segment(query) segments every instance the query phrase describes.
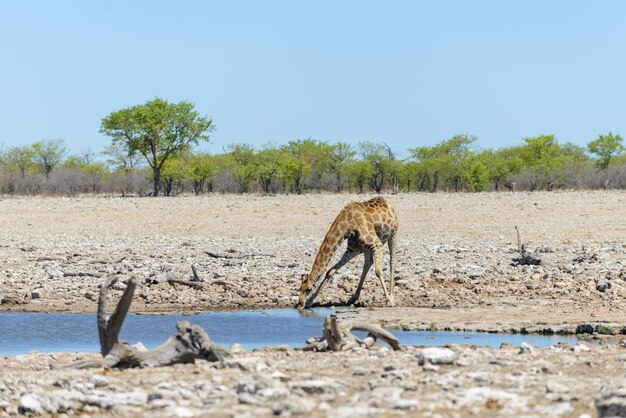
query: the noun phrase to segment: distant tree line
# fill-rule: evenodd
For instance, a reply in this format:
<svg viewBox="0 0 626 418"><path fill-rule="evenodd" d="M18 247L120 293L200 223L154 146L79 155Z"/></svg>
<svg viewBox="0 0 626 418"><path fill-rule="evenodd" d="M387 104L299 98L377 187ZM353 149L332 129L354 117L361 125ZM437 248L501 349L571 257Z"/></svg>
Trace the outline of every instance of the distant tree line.
<svg viewBox="0 0 626 418"><path fill-rule="evenodd" d="M218 192L223 193L281 193L390 191L395 192L477 192L482 191L626 188L626 155L623 138L612 133L600 135L583 147L566 142L561 144L552 134L525 138L520 145L487 150L478 148L477 138L466 134L455 135L432 146L409 148L410 157L402 160L386 143L362 142L354 145L343 142L332 143L315 139L294 140L282 145L255 148L248 144L232 144L217 155L195 150L197 144L208 139L214 128L212 120L200 116L189 102L171 104L159 98L144 104L114 112L103 119L101 131L113 138L98 159L93 153L69 156L62 140L41 140L26 146L0 148L0 193L25 195L52 194L74 195L88 193L98 194L147 195Z"/></svg>

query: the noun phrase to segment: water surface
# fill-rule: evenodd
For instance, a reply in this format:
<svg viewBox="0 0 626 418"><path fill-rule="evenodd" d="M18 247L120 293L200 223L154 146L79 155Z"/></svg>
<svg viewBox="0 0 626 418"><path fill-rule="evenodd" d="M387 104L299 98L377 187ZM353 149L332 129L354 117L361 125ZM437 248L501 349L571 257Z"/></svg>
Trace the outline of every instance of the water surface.
<svg viewBox="0 0 626 418"><path fill-rule="evenodd" d="M212 340L227 347L237 342L248 349L266 346L288 345L292 347L303 347L310 336L321 336L324 318L331 313L331 309L317 308L302 316L294 309L272 309L248 311L210 312L198 315L184 316L179 314L157 315L146 315L128 314L121 331L120 338L133 344L140 341L148 348L156 347L176 332L175 323L183 319L203 327ZM39 313L0 313L0 355L24 354L34 350L42 352L99 352L99 344L95 314ZM503 341L518 346L523 341L537 347L551 346L561 341L574 345L578 340L575 336L553 336L474 333L439 331L395 331L391 332L396 335L402 345L425 345L438 346L448 344L471 344L498 348Z"/></svg>

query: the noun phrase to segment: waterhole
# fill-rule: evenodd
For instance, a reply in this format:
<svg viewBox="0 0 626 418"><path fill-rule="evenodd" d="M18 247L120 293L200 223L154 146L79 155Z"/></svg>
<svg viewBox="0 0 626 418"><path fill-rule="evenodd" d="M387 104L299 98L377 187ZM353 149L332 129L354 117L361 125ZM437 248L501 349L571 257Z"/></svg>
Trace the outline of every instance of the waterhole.
<svg viewBox="0 0 626 418"><path fill-rule="evenodd" d="M248 349L270 346L287 345L293 347L303 347L310 336L321 336L324 318L330 314L331 309L317 308L302 316L294 309L272 309L248 311L212 312L188 316L178 314L158 315L146 315L128 314L121 331L120 338L133 344L140 341L148 348L156 347L174 333L176 321L184 320L202 326L212 340L227 347L237 342ZM24 354L34 350L41 352L99 352L99 344L95 314L39 313L0 313L0 355ZM574 336L555 336L436 331L390 331L398 337L401 345L418 345L439 346L447 344L469 344L498 348L503 341L516 346L524 342L540 348L563 342L573 345L579 340Z"/></svg>

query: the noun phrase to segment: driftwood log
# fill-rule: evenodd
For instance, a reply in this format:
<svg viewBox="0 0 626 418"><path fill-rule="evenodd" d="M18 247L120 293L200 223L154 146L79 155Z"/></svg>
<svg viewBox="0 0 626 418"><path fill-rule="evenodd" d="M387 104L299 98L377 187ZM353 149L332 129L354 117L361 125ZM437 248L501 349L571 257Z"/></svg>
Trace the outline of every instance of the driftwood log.
<svg viewBox="0 0 626 418"><path fill-rule="evenodd" d="M313 337L308 340L305 350L310 351L348 351L358 347L369 348L375 344L378 339L385 341L394 350L400 350L400 344L397 338L389 332L378 326L362 322L354 321L349 321L339 324L335 316L332 315L325 319L322 337ZM352 334L352 331L361 331L369 333L363 340Z"/></svg>
<svg viewBox="0 0 626 418"><path fill-rule="evenodd" d="M226 349L212 342L206 333L200 326L192 325L187 321L179 321L176 326L178 331L161 345L151 350L142 350L127 343L119 340L118 336L131 304L134 291L137 285L136 279L132 278L128 280L126 288L114 312L109 317L106 312L106 306L108 291L119 279L110 277L102 286L98 305L97 320L100 341L102 360L87 361L75 363L65 367L76 368L94 368L99 367L118 368L141 367L155 367L166 366L179 363L192 363L197 359L204 359L210 361L221 361L231 355Z"/></svg>

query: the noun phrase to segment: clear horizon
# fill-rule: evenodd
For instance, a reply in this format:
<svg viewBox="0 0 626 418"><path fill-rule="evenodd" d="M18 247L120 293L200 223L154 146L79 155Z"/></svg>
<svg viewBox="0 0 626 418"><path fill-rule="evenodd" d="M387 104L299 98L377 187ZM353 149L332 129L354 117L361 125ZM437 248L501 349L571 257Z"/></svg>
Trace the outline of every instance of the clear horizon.
<svg viewBox="0 0 626 418"><path fill-rule="evenodd" d="M218 154L226 144L244 142L259 148L268 143L283 144L290 140L312 138L332 142L386 142L401 156L407 156L407 148L435 144L460 132L474 135L483 149L521 144L522 138L553 133L559 141L582 145L609 131L625 136L626 130L622 101L626 94L626 81L623 75L626 3L611 1L591 4L579 1L394 2L389 4L371 1L321 2L153 2L20 1L0 5L0 32L4 62L0 70L0 143L6 147L30 144L41 139L62 139L72 155L89 150L99 153L111 140L99 133L100 121L111 112L159 97L175 102L185 99L195 104L198 113L212 117L217 129L201 148Z"/></svg>

